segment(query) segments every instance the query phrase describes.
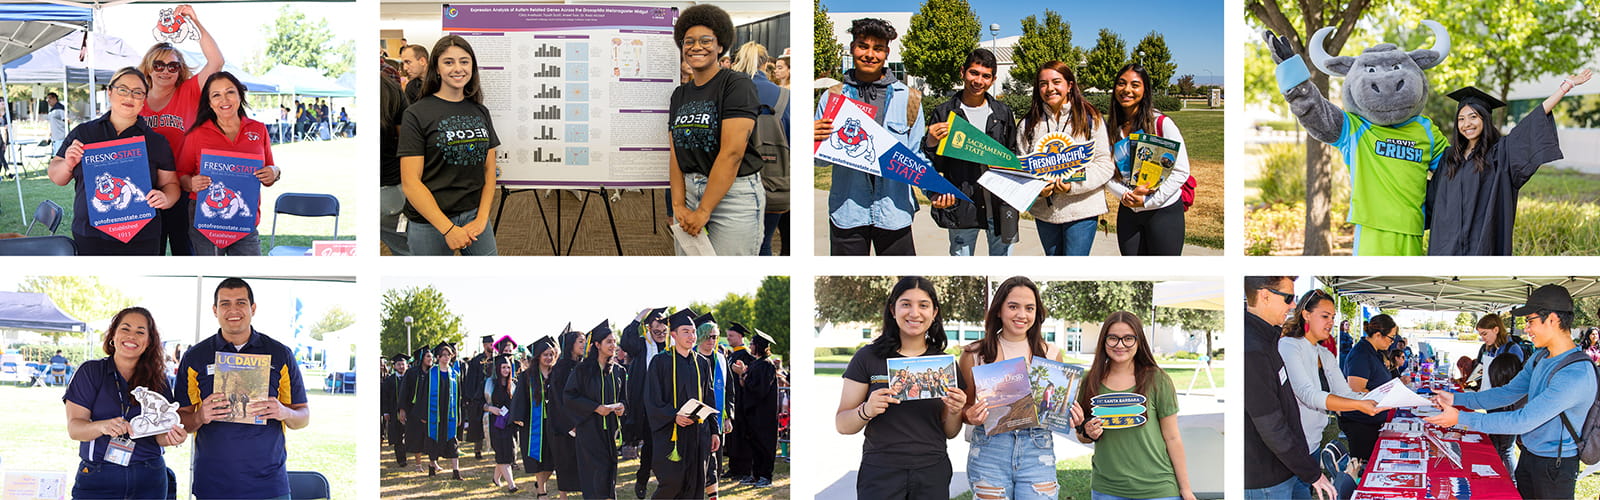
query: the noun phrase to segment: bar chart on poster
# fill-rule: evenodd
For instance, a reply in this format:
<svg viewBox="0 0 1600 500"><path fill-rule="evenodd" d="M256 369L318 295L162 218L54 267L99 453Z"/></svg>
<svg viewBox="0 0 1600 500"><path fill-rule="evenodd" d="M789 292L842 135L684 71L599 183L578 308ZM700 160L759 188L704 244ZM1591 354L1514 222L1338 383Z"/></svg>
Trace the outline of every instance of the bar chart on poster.
<svg viewBox="0 0 1600 500"><path fill-rule="evenodd" d="M595 5L451 5L442 6L443 29L466 38L476 50L484 98L502 142L495 152L501 184L522 187L667 187L670 137L666 123L670 97L679 77L677 50L672 35L677 12L675 8Z"/></svg>

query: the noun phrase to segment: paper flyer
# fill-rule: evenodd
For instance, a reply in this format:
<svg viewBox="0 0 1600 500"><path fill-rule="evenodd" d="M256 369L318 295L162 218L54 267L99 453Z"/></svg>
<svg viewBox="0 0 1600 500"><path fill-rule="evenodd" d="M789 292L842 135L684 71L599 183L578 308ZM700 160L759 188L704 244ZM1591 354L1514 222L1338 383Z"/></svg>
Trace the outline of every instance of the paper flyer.
<svg viewBox="0 0 1600 500"><path fill-rule="evenodd" d="M261 155L231 152L211 149L202 149L199 174L211 177L211 184L204 192L198 193L195 205L194 223L197 230L219 248L227 247L255 231L259 215L261 181L254 174L263 167L264 160Z"/></svg>
<svg viewBox="0 0 1600 500"><path fill-rule="evenodd" d="M1395 378L1373 390L1367 393L1362 399L1376 401L1379 408L1405 408L1432 405L1433 403L1427 399L1422 397L1403 384L1399 378Z"/></svg>
<svg viewBox="0 0 1600 500"><path fill-rule="evenodd" d="M1423 474L1415 473L1399 473L1371 472L1366 475L1362 487L1367 488L1392 488L1419 489L1424 487Z"/></svg>
<svg viewBox="0 0 1600 500"><path fill-rule="evenodd" d="M156 210L148 204L147 194L153 187L144 136L86 144L81 162L84 195L87 203L89 225L124 243L131 241L156 215Z"/></svg>
<svg viewBox="0 0 1600 500"><path fill-rule="evenodd" d="M978 183L992 194L1020 212L1027 212L1036 201L1044 188L1048 186L1050 182L1024 172L996 169L990 169L979 177Z"/></svg>

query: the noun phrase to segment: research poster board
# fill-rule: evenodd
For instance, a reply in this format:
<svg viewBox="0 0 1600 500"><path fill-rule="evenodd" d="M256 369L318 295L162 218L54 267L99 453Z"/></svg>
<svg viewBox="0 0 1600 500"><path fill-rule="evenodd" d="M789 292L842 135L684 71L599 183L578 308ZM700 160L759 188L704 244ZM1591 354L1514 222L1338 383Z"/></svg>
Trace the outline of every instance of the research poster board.
<svg viewBox="0 0 1600 500"><path fill-rule="evenodd" d="M676 8L596 5L470 5L452 4L443 6L443 31L464 37L476 52L484 98L501 144L495 152L502 185L529 187L667 187L669 163L669 99L680 74L678 49L672 37Z"/></svg>

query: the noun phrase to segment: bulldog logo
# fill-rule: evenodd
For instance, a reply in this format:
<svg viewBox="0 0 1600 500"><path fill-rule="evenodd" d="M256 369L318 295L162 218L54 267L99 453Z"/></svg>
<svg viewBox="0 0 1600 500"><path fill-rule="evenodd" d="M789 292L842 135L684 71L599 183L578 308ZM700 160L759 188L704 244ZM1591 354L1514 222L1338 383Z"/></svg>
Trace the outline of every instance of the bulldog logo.
<svg viewBox="0 0 1600 500"><path fill-rule="evenodd" d="M260 140L260 135L253 131L245 133L247 140L251 141L255 141Z"/></svg>
<svg viewBox="0 0 1600 500"><path fill-rule="evenodd" d="M206 191L206 195L201 207L202 214L210 218L232 219L243 216L247 217L252 215L250 208L246 205L243 199L236 191L229 189L222 182L213 182Z"/></svg>
<svg viewBox="0 0 1600 500"><path fill-rule="evenodd" d="M173 9L161 9L157 25L152 30L153 37L158 41L176 44L186 40L200 38L198 29L183 16L175 15Z"/></svg>
<svg viewBox="0 0 1600 500"><path fill-rule="evenodd" d="M875 157L870 136L862 126L859 120L854 118L848 118L835 134L830 137L830 145L843 151L849 156L861 158L869 162L874 161Z"/></svg>
<svg viewBox="0 0 1600 500"><path fill-rule="evenodd" d="M145 193L132 183L130 179L114 177L109 173L101 173L95 179L95 188L94 195L90 201L95 211L103 213L112 210L123 210L129 207L134 201L141 202L146 200Z"/></svg>

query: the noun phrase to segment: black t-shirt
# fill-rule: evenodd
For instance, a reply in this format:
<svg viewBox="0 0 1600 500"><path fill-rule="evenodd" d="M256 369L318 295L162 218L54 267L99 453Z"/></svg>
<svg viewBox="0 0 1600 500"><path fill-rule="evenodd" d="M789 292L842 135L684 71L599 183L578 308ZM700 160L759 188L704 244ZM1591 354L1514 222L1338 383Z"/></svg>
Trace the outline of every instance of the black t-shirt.
<svg viewBox="0 0 1600 500"><path fill-rule="evenodd" d="M946 437L943 427L944 402L940 399L911 400L889 405L885 412L872 419L864 430L865 440L862 457L862 466L881 466L902 469L913 469L933 466L947 459ZM868 384L870 392L887 387L888 370L885 357L878 356L873 346L865 346L856 352L843 375L845 379ZM930 351L925 355L937 355L942 353ZM894 352L893 358L905 357Z"/></svg>
<svg viewBox="0 0 1600 500"><path fill-rule="evenodd" d="M760 104L755 85L748 76L740 72L723 69L703 85L695 85L692 81L681 85L673 91L670 102L671 120L669 124L678 165L682 172L709 175L721 147L721 121L732 118L756 118ZM757 152L753 127L736 175L745 176L759 172L763 164Z"/></svg>
<svg viewBox="0 0 1600 500"><path fill-rule="evenodd" d="M83 123L72 129L58 146L55 156L64 157L67 148L75 141L79 141L86 147L96 143L141 136L145 138L151 188L155 190L159 181L158 170L175 172L174 155L166 138L147 127L144 120L138 119L129 127L118 133L111 122L109 112L96 119ZM73 170L74 197L72 231L75 238L92 238L109 241L118 241L112 236L89 226L89 211L83 189L85 180L82 163ZM141 241L159 237L162 233L162 218L159 214L129 241Z"/></svg>
<svg viewBox="0 0 1600 500"><path fill-rule="evenodd" d="M440 211L451 217L479 208L485 176L484 167L489 151L501 144L494 131L489 112L486 107L470 100L451 102L430 94L406 109L402 122L398 152L398 157L423 156L424 162L421 180L433 195ZM427 222L408 200L405 210L407 217L413 222Z"/></svg>
<svg viewBox="0 0 1600 500"><path fill-rule="evenodd" d="M404 118L404 111L411 101L407 100L398 83L384 77L381 90L384 103L380 108L380 112L387 112L389 99L404 100L400 105L396 106L394 116L389 116L381 122L388 124L379 131L380 141L380 186L394 186L400 184L398 147L399 135L398 129Z"/></svg>

